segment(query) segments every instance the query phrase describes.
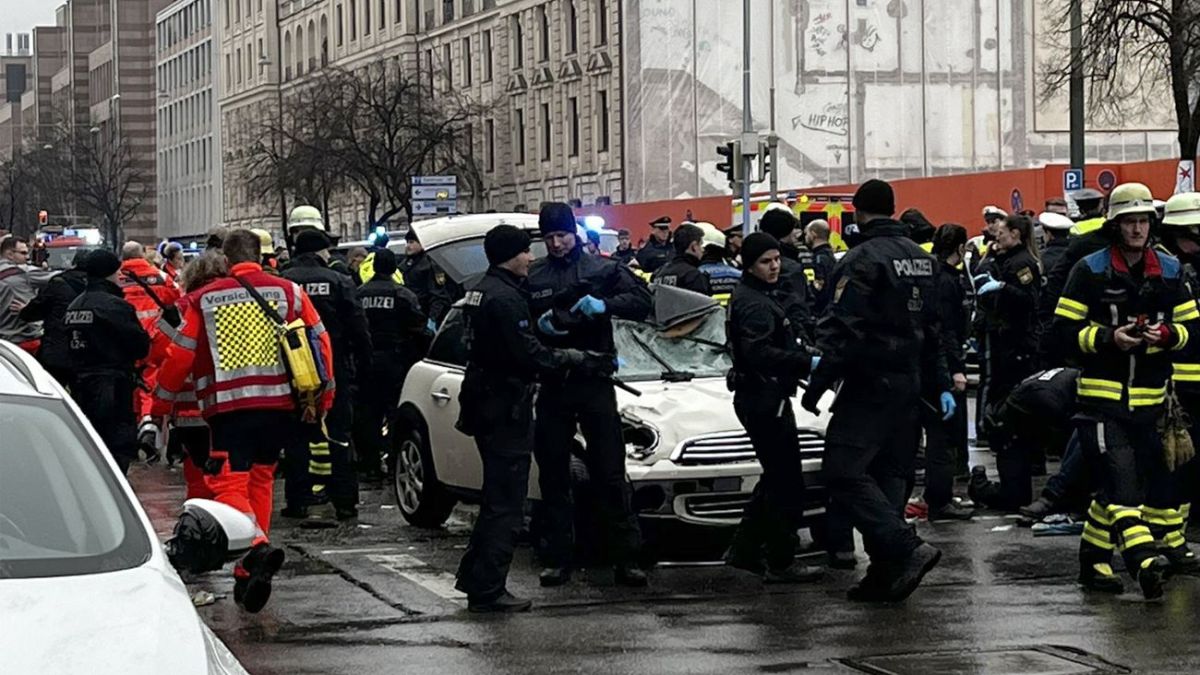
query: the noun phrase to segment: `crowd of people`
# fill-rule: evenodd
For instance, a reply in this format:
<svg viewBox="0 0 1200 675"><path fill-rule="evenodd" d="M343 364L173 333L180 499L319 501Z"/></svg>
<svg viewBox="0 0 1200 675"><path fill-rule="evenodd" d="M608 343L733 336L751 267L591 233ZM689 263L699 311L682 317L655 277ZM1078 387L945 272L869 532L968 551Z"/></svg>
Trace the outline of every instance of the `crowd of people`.
<svg viewBox="0 0 1200 675"><path fill-rule="evenodd" d="M383 236L341 260L316 208L296 207L288 221L289 246L276 248L267 232L217 228L191 263L176 243L149 251L138 242L79 254L70 270L55 274L27 263L29 243L11 236L0 241L0 337L30 351L69 390L123 472L142 456L182 462L188 498L215 499L247 515L257 528L252 549L235 565L235 601L250 613L262 609L285 554L269 540L277 462L285 479L283 516L317 528L356 518L360 481L380 478L385 430L405 377L454 303L461 301L467 361L457 428L476 442L483 466L482 508L457 575L472 612L521 611L532 604L507 592L506 580L524 515L531 459L539 465L541 585L568 584L575 568L570 463L576 433L582 434L607 556L619 585L645 587L639 526L631 501L613 379L618 369L612 319L644 320L651 311L654 285L672 286L711 296L727 307L728 385L763 472L724 560L771 583L806 583L822 578L822 568L796 562L803 478L792 399L818 413L826 392L837 392L825 441L824 476L830 497L825 535L830 567L855 567L853 529L860 531L871 565L847 596L856 601L898 601L912 593L942 556L909 522L919 461L924 467L924 502L929 520L968 520L980 506L1037 518L1061 511L1084 513L1079 580L1086 589L1119 593L1125 587L1111 565L1115 550L1145 597L1158 597L1170 576L1200 569L1183 536L1197 482L1188 417L1200 420L1200 343L1190 339L1200 317L1193 260L1200 252L1200 194L1177 195L1163 205L1140 183L1074 195L1080 214L1073 220L1060 199L1035 216L984 209L985 233L973 240L959 223L935 227L915 208L899 214L890 185L872 179L853 198L854 219L840 227L847 251L835 254L831 225L820 219L803 226L788 206L771 204L752 235L702 222L654 221L650 239L636 251L622 229L617 250L603 255L566 204L546 203L538 217L547 256L534 260L527 231L499 224L484 237L488 271L467 289L450 280L410 231L401 261ZM196 512L185 512L166 548L177 567L201 572L215 565ZM968 466L967 373L973 355L980 367L975 441L996 452L998 480ZM1035 500L1032 481L1050 457L1062 457L1061 468ZM966 476L967 501L955 495L956 481Z"/></svg>

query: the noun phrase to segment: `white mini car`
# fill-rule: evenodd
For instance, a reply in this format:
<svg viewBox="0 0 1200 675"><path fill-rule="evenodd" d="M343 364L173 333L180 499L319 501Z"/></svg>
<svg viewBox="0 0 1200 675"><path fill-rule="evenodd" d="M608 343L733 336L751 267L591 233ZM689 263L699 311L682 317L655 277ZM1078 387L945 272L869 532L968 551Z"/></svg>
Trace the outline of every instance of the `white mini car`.
<svg viewBox="0 0 1200 675"><path fill-rule="evenodd" d="M622 365L616 377L641 393L640 397L618 387L617 397L627 451L627 474L632 486L634 507L643 520L654 519L705 527L736 525L762 473L748 437L735 416L725 377L731 363L725 350L724 311L715 306L685 337L669 337L648 323L614 321L615 340ZM456 308L444 321L426 358L411 369L405 381L392 436L391 466L394 490L402 515L413 525L435 528L445 522L457 501L477 501L481 486L481 463L474 442L454 428L459 412L458 398L465 362L461 316ZM460 283L486 270L481 238L491 227L503 221L536 232L538 218L523 214L490 214L418 222L414 225L430 254ZM825 495L819 474L829 413L813 416L802 409L794 400L806 482L806 514L823 515ZM529 498L539 498L536 463L530 479ZM546 254L539 238L534 239L533 253L539 257ZM580 436L577 452L586 452ZM828 411L829 398L821 406Z"/></svg>
<svg viewBox="0 0 1200 675"><path fill-rule="evenodd" d="M220 675L246 672L220 640L202 623L181 580L171 567L144 512L98 436L71 399L34 359L13 345L0 340L0 514L0 649L5 673L172 674Z"/></svg>

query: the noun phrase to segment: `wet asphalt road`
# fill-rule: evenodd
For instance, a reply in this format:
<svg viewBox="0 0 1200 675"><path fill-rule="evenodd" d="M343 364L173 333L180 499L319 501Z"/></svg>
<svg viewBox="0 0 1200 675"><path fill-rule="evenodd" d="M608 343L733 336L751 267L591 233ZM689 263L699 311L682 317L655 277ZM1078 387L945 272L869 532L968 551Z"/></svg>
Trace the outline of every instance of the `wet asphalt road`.
<svg viewBox="0 0 1200 675"><path fill-rule="evenodd" d="M1162 601L1147 603L1134 593L1118 597L1087 595L1076 586L1076 537L1039 537L1003 518L983 518L970 523L919 523L919 533L946 553L941 564L906 603L869 607L845 601L844 590L864 571L864 559L854 572L831 571L824 583L800 587L764 587L756 578L719 566L661 566L652 573L649 591L616 588L609 570L586 570L564 589L540 589L528 548L519 549L509 589L535 600L535 611L523 615L478 617L465 612L465 599L453 590L453 572L466 543L472 511L461 507L445 529L433 532L407 527L382 486L364 490L360 522L328 530L303 530L277 516L271 536L289 555L268 607L258 615L245 615L234 606L229 569L192 580L189 587L226 596L198 611L254 675L313 673L690 673L839 673L952 674L1200 673L1200 578L1175 578ZM161 467L136 467L131 479L161 535L169 533L183 493L180 476Z"/></svg>

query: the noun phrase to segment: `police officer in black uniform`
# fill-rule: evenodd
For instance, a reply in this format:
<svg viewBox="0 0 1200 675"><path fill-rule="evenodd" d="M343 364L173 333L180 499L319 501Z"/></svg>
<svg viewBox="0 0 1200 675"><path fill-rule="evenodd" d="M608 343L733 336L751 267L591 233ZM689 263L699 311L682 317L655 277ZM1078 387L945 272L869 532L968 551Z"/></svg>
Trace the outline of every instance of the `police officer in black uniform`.
<svg viewBox="0 0 1200 675"><path fill-rule="evenodd" d="M618 239L618 248L612 252L609 257L623 266L631 264L637 254L637 250L632 247L630 230L625 229L621 229L617 231Z"/></svg>
<svg viewBox="0 0 1200 675"><path fill-rule="evenodd" d="M287 478L285 494L288 504L288 517L307 516L305 506L332 502L337 518L343 520L357 517L358 487L350 449L353 412L353 390L357 368L370 368L372 347L364 313L355 295L355 288L351 279L329 267L331 241L324 232L313 229L300 232L295 238L293 263L283 273L283 277L294 282L308 294L330 336L334 357L335 394L333 405L325 419L326 436L318 429L309 429L307 453L301 446L287 452L293 458L285 464Z"/></svg>
<svg viewBox="0 0 1200 675"><path fill-rule="evenodd" d="M49 373L63 385L69 388L73 379L68 347L69 335L63 320L70 303L86 290L88 276L82 265L89 251L84 249L77 252L73 259L72 268L51 278L46 287L20 311L20 318L25 322L43 321L44 333L38 355L38 360Z"/></svg>
<svg viewBox="0 0 1200 675"><path fill-rule="evenodd" d="M977 307L981 315L984 334L982 359L986 372L985 391L981 399L985 414L992 405L1001 403L1017 383L1037 370L1038 304L1042 288L1040 265L1032 220L1025 216L1013 216L998 225L992 248L997 251L990 272L975 279Z"/></svg>
<svg viewBox="0 0 1200 675"><path fill-rule="evenodd" d="M918 440L918 408L923 379L932 379L941 385L940 402L944 419L953 415L955 404L939 338L939 323L933 289L935 261L907 237L907 228L890 217L895 210L894 193L886 182L871 179L859 188L853 200L861 241L840 261L833 274L834 293L828 314L820 321L818 343L822 356L801 402L806 409L816 412L821 395L841 379L842 383L827 434L824 474L835 505L842 507L862 536L872 562L865 578L847 594L851 600L894 601L907 597L942 556L939 550L922 541L903 518Z"/></svg>
<svg viewBox="0 0 1200 675"><path fill-rule="evenodd" d="M635 258L640 268L644 271L652 274L672 259L675 253L671 240L670 226L671 220L668 216L662 216L650 224L652 229L651 237L636 254Z"/></svg>
<svg viewBox="0 0 1200 675"><path fill-rule="evenodd" d="M102 438L122 472L126 473L137 456L137 433L133 402L137 363L149 353L150 339L138 320L134 308L126 301L117 281L120 262L111 251L95 250L82 263L87 276L87 289L70 303L64 317L71 363L75 374L74 399Z"/></svg>
<svg viewBox="0 0 1200 675"><path fill-rule="evenodd" d="M814 220L805 228L805 240L813 255L813 315L818 318L824 314L832 294L832 288L827 284L837 262L833 249L830 243L830 228L828 222L824 220Z"/></svg>
<svg viewBox="0 0 1200 675"><path fill-rule="evenodd" d="M696 225L684 223L674 233L675 258L659 269L652 277L651 282L680 288L707 295L711 294L710 286L707 275L700 271L701 257L703 253L703 230Z"/></svg>
<svg viewBox="0 0 1200 675"><path fill-rule="evenodd" d="M803 470L791 400L801 379L807 376L816 358L797 344L795 332L775 294L781 268L779 244L771 235L760 232L745 238L743 249L744 272L729 304L728 341L732 347L733 366L728 381L734 393L734 408L738 418L747 431L763 472L724 560L730 566L765 575L766 582L806 582L819 580L822 570L795 562L797 531L803 518ZM766 550L765 569L763 555L764 545Z"/></svg>
<svg viewBox="0 0 1200 675"><path fill-rule="evenodd" d="M373 353L371 360L372 367L359 370L358 408L354 417L356 454L359 472L368 477L377 478L381 476L380 458L384 450L383 425L394 413L405 377L409 369L424 356L429 344L429 335L426 330L427 318L415 293L392 278L397 266L395 253L385 249L376 253L374 277L357 289L356 296L365 314L369 328Z"/></svg>
<svg viewBox="0 0 1200 675"><path fill-rule="evenodd" d="M511 612L528 610L531 601L512 596L506 589L506 578L523 517L534 436L532 412L535 376L571 369L585 371L589 377L608 377L613 371L611 354L586 354L574 349L548 349L535 337L524 283L532 262L529 235L512 225L499 225L486 234L484 248L490 267L481 280L465 294L465 333L468 351L467 368L459 398L461 407L458 429L474 437L483 465L482 506L469 543L458 570L456 587L467 594L471 612Z"/></svg>
<svg viewBox="0 0 1200 675"><path fill-rule="evenodd" d="M801 250L797 245L799 221L789 209L783 208L768 208L760 220L760 227L762 231L771 235L779 242L781 253L781 269L777 291L786 313L799 337L811 344L815 328L809 295L807 269L802 261ZM743 258L743 266L747 267L751 264Z"/></svg>
<svg viewBox="0 0 1200 675"><path fill-rule="evenodd" d="M596 491L618 584L644 587L648 578L635 564L640 546L640 530L630 502L630 490L625 478L625 453L613 384L609 378L576 372L563 375L552 373L544 375L536 406L536 437L535 454L538 464L547 543L542 555L546 567L541 576L542 585L555 586L569 581L572 561L572 510L570 488L570 451L577 430L583 432L586 448L584 460ZM538 331L547 346L593 351L616 356L611 318L643 320L652 308L649 290L631 271L608 259L584 254L571 208L564 203L548 203L539 214L539 226L550 255L534 263L529 274L530 312L537 322Z"/></svg>
<svg viewBox="0 0 1200 675"><path fill-rule="evenodd" d="M426 253L415 231L410 228L406 235L406 257L401 268L405 286L412 290L419 299L421 310L435 327L441 323L455 301L462 297L462 289ZM376 278L381 273L376 262Z"/></svg>

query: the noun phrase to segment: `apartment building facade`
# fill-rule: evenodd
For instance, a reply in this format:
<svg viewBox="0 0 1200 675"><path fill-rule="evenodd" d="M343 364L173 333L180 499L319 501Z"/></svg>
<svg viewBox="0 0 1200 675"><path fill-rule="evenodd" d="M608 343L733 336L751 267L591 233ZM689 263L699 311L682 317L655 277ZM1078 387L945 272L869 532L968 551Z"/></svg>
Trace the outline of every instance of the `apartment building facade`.
<svg viewBox="0 0 1200 675"><path fill-rule="evenodd" d="M217 0L178 0L157 14L155 31L156 45L157 113L156 118L157 190L158 204L157 231L160 238L180 239L200 236L223 221L222 150L218 96L220 89L220 71L218 67Z"/></svg>

